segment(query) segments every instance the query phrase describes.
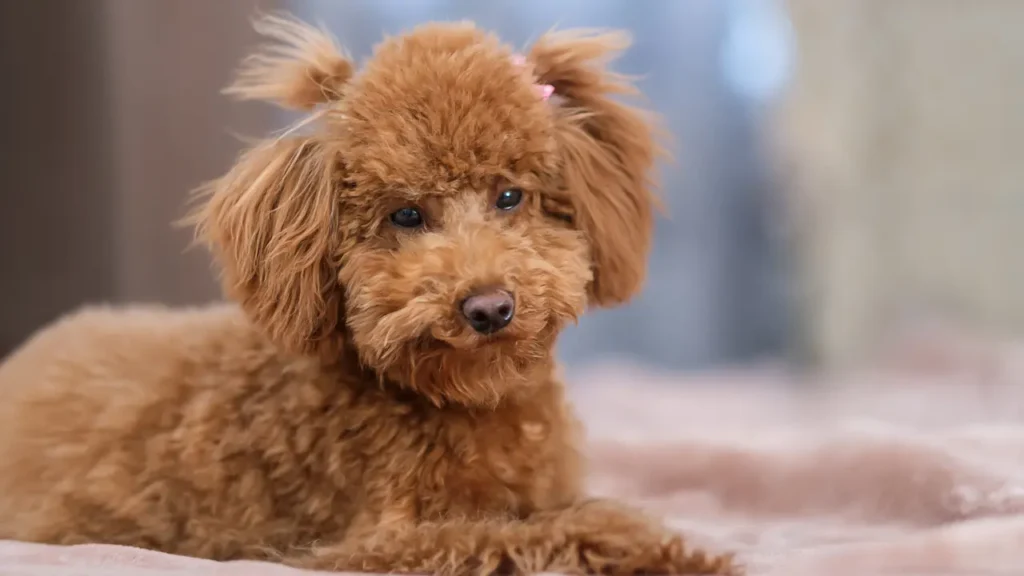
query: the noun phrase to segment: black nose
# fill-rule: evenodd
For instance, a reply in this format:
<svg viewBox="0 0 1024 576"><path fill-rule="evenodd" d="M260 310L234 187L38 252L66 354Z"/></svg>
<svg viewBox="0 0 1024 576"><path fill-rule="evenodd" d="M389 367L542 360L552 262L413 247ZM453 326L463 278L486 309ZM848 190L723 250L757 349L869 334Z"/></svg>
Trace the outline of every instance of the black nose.
<svg viewBox="0 0 1024 576"><path fill-rule="evenodd" d="M464 300L461 307L462 314L473 329L482 334L492 334L506 327L511 321L514 315L515 304L512 295L504 290L493 290L471 296Z"/></svg>

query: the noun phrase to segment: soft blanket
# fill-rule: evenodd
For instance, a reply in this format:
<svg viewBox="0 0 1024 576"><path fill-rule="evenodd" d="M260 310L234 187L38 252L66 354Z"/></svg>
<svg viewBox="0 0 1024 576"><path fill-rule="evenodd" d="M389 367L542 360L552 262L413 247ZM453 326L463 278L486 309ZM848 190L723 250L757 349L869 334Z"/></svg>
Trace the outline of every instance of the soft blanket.
<svg viewBox="0 0 1024 576"><path fill-rule="evenodd" d="M654 374L618 366L571 375L572 393L590 428L593 492L631 500L667 518L698 546L736 551L751 575L819 576L1024 574L1024 361L1024 354L987 354L938 364L932 359L838 382L804 381L767 369L741 373L678 376ZM56 547L0 541L0 574L43 576L195 575L298 576L304 573L270 564L247 562L217 563L113 546Z"/></svg>

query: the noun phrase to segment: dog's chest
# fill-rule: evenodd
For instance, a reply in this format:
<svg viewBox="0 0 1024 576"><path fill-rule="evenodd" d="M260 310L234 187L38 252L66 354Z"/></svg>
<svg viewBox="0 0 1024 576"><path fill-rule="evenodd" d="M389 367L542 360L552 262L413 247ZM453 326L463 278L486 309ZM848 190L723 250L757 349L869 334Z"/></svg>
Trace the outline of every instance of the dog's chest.
<svg viewBox="0 0 1024 576"><path fill-rule="evenodd" d="M536 510L564 505L576 497L579 489L579 464L573 431L561 409L539 410L510 409L506 412L480 417L459 419L446 423L434 441L424 453L422 482L419 488L419 508L422 516L464 515L469 516L501 514L524 515Z"/></svg>

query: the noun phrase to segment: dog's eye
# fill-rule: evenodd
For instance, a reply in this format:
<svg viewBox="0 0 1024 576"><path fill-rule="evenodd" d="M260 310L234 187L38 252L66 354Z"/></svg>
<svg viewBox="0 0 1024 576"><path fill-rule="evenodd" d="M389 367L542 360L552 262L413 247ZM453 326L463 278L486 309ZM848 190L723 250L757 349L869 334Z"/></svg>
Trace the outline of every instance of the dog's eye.
<svg viewBox="0 0 1024 576"><path fill-rule="evenodd" d="M415 228L420 227L423 223L423 219L420 211L415 208L407 207L393 212L390 216L390 220L394 225L405 228Z"/></svg>
<svg viewBox="0 0 1024 576"><path fill-rule="evenodd" d="M505 190L499 194L495 204L496 207L501 210L511 210L520 204L522 200L523 194L522 190L515 188L511 188Z"/></svg>

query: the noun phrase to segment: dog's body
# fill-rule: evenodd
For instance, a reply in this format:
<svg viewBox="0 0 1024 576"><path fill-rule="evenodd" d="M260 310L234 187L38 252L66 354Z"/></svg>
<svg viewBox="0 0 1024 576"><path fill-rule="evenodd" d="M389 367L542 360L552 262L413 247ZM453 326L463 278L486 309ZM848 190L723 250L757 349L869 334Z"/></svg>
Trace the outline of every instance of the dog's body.
<svg viewBox="0 0 1024 576"><path fill-rule="evenodd" d="M150 547L174 553L222 559L258 555L262 546L277 549L341 540L345 532L418 519L524 517L534 512L571 505L580 493L574 424L562 401L561 386L549 372L531 397L490 410L435 409L414 397L386 393L356 366L327 368L310 359L284 355L233 306L188 311L141 308L126 311L88 310L75 315L40 334L0 370L5 402L0 407L0 460L0 534L7 538L60 543L107 542Z"/></svg>
<svg viewBox="0 0 1024 576"><path fill-rule="evenodd" d="M298 566L417 572L572 571L729 573L729 559L689 555L678 536L637 512L613 502L586 500L581 488L580 429L564 399L552 352L558 331L590 306L622 303L641 286L650 236L652 203L647 174L655 153L650 129L639 113L607 98L630 88L600 65L615 37L553 36L537 43L520 64L494 39L468 26L429 26L383 44L360 75L326 35L293 21L270 18L263 29L284 44L250 60L233 92L306 110L321 104L322 130L312 135L289 134L256 144L225 176L209 184L192 220L224 268L226 293L239 304L188 310L145 308L82 311L40 332L0 367L0 537L59 543L110 542L218 559L265 557L269 550ZM538 93L537 80L552 87Z"/></svg>

